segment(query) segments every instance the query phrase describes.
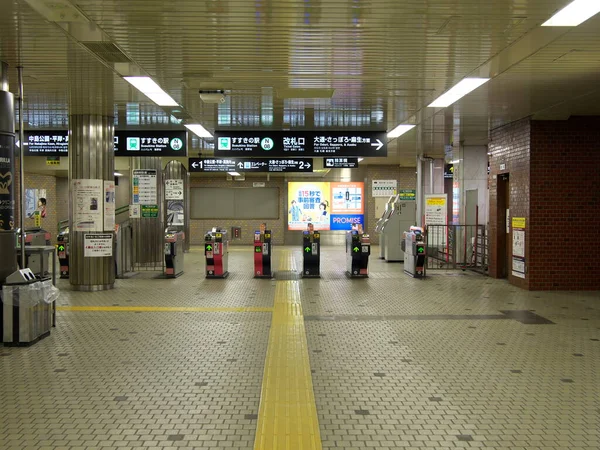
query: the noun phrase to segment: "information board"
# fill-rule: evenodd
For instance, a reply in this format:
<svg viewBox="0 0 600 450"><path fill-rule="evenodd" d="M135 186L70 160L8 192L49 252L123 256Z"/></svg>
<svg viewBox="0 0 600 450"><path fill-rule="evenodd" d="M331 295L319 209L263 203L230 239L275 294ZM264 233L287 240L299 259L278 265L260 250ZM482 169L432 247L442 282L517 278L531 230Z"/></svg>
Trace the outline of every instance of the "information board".
<svg viewBox="0 0 600 450"><path fill-rule="evenodd" d="M90 179L76 179L72 181L72 190L73 196L72 200L73 216L74 231L97 231L102 232L104 229L103 216L104 180Z"/></svg>
<svg viewBox="0 0 600 450"><path fill-rule="evenodd" d="M262 159L238 158L189 158L189 171L192 172L309 172L313 172L313 158L284 158Z"/></svg>
<svg viewBox="0 0 600 450"><path fill-rule="evenodd" d="M385 132L359 131L228 131L215 131L215 156L257 156L261 157L302 156L340 157L363 156L371 156L382 157L387 156L387 137Z"/></svg>
<svg viewBox="0 0 600 450"><path fill-rule="evenodd" d="M324 158L324 168L359 168L359 163L358 158L351 158L342 157L338 158Z"/></svg>
<svg viewBox="0 0 600 450"><path fill-rule="evenodd" d="M425 225L447 225L447 194L425 194Z"/></svg>
<svg viewBox="0 0 600 450"><path fill-rule="evenodd" d="M165 182L165 200L184 200L184 180L180 179L166 179Z"/></svg>
<svg viewBox="0 0 600 450"><path fill-rule="evenodd" d="M115 226L116 194L114 181L108 181L104 180L104 231L109 231L114 230Z"/></svg>
<svg viewBox="0 0 600 450"><path fill-rule="evenodd" d="M397 194L397 180L372 180L372 196L375 197L386 197L386 198Z"/></svg>
<svg viewBox="0 0 600 450"><path fill-rule="evenodd" d="M133 172L132 182L133 194L133 204L148 205L153 205L157 204L157 171L153 169L135 169Z"/></svg>
<svg viewBox="0 0 600 450"><path fill-rule="evenodd" d="M113 233L109 234L84 234L84 257L111 257L113 254Z"/></svg>

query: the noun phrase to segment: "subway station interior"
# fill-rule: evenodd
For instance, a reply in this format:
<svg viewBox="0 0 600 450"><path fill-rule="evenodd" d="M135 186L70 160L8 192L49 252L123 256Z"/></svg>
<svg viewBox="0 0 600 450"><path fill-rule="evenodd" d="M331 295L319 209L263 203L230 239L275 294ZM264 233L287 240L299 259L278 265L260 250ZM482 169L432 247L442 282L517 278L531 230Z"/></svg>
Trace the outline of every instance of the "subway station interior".
<svg viewBox="0 0 600 450"><path fill-rule="evenodd" d="M600 11L600 0L172 0L0 0L0 449L244 449L267 450L479 448L521 450L600 448Z"/></svg>

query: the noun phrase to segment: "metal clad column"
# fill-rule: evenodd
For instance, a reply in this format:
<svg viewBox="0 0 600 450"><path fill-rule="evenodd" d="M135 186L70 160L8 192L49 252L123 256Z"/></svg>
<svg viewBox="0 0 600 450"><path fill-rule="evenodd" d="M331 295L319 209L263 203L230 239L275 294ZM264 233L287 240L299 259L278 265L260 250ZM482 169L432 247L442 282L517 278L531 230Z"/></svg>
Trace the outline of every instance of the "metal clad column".
<svg viewBox="0 0 600 450"><path fill-rule="evenodd" d="M69 181L71 200L71 205L69 217L70 245L70 282L75 290L94 291L110 289L114 288L115 274L115 256L95 257L84 257L84 238L86 234L112 234L114 239L114 230L104 230L104 221L102 221L102 231L77 231L74 222L76 204L73 200L73 180L84 179L114 181L114 118L100 115L84 114L72 114L69 119ZM97 208L101 208L104 213L104 186L102 196L98 199Z"/></svg>
<svg viewBox="0 0 600 450"><path fill-rule="evenodd" d="M8 65L0 61L0 255L0 284L9 275L17 269L16 235L14 230L15 220L15 150L14 99L13 94L8 91Z"/></svg>
<svg viewBox="0 0 600 450"><path fill-rule="evenodd" d="M181 162L175 161L170 161L166 166L164 172L164 181L172 179L183 180L183 194L184 198L181 202L170 200L166 200L165 212L165 216L169 215L168 206L170 202L176 202L177 204L181 203L181 210L183 214L183 226L175 226L176 230L185 232L184 250L189 252L190 244L190 219L189 174L185 166ZM167 220L165 220L165 226L167 226Z"/></svg>
<svg viewBox="0 0 600 450"><path fill-rule="evenodd" d="M136 270L162 270L164 262L164 230L165 226L164 221L164 200L162 166L162 161L160 157L136 157L131 159L131 174L130 178L133 184L133 170L139 169L156 170L158 218L145 218L133 219L134 243L134 266ZM131 192L131 198L133 204L133 192Z"/></svg>

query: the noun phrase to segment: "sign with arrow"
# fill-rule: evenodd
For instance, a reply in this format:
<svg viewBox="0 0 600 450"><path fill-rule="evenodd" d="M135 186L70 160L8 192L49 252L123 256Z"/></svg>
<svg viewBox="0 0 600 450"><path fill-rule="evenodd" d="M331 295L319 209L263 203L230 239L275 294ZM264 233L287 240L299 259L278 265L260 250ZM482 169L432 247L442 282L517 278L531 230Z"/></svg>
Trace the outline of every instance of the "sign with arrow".
<svg viewBox="0 0 600 450"><path fill-rule="evenodd" d="M305 247L304 251L305 249L305 253L306 251L307 253L311 252L311 248L309 247Z"/></svg>
<svg viewBox="0 0 600 450"><path fill-rule="evenodd" d="M215 132L215 156L229 157L244 156L275 157L341 157L387 157L387 137L385 131L237 131L225 130Z"/></svg>
<svg viewBox="0 0 600 450"><path fill-rule="evenodd" d="M212 251L213 248L211 244L207 244L205 248L206 248L206 251L210 251L208 252Z"/></svg>
<svg viewBox="0 0 600 450"><path fill-rule="evenodd" d="M313 172L313 158L282 158L276 157L267 159L235 158L189 158L189 171L192 172Z"/></svg>
<svg viewBox="0 0 600 450"><path fill-rule="evenodd" d="M357 247L354 247L353 250L354 252L358 252L361 250Z"/></svg>

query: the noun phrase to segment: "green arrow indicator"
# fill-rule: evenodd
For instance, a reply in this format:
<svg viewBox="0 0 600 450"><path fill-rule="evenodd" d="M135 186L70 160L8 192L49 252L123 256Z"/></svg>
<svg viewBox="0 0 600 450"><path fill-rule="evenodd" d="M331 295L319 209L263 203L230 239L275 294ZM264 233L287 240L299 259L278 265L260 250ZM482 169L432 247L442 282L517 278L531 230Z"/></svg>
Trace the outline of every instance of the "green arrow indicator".
<svg viewBox="0 0 600 450"><path fill-rule="evenodd" d="M311 248L310 247L306 247L305 250L306 252L310 252L311 250Z"/></svg>
<svg viewBox="0 0 600 450"><path fill-rule="evenodd" d="M418 253L424 253L424 248L422 247L418 247L417 249Z"/></svg>
<svg viewBox="0 0 600 450"><path fill-rule="evenodd" d="M359 252L360 249L357 247L355 247L353 248L354 252Z"/></svg>
<svg viewBox="0 0 600 450"><path fill-rule="evenodd" d="M212 250L212 246L211 245L207 245L206 248L207 251L211 251Z"/></svg>
<svg viewBox="0 0 600 450"><path fill-rule="evenodd" d="M66 248L62 245L61 244L58 248L59 251L64 251L65 249Z"/></svg>
<svg viewBox="0 0 600 450"><path fill-rule="evenodd" d="M258 253L262 252L262 248L260 246L256 246L255 248L255 252Z"/></svg>

